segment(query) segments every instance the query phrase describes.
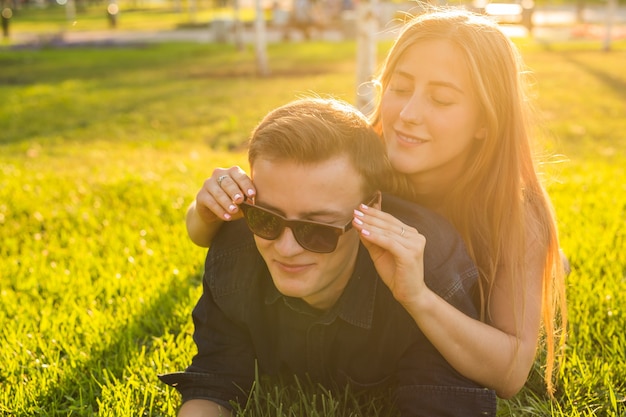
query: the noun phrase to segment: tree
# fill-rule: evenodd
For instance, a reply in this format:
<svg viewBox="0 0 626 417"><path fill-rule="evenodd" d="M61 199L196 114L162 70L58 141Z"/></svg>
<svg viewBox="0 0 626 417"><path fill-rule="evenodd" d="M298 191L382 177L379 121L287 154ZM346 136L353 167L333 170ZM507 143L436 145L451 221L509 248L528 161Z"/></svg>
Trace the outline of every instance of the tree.
<svg viewBox="0 0 626 417"><path fill-rule="evenodd" d="M255 30L255 52L257 64L257 71L260 76L268 76L270 73L267 54L267 38L266 27L262 4L262 0L255 0L256 7Z"/></svg>
<svg viewBox="0 0 626 417"><path fill-rule="evenodd" d="M359 2L356 9L357 15L357 43L356 87L357 91L356 102L356 107L365 114L369 114L373 109L375 91L371 81L376 65L376 44L377 20L374 13L377 0L364 1Z"/></svg>
<svg viewBox="0 0 626 417"><path fill-rule="evenodd" d="M606 26L605 37L603 47L603 51L609 51L611 48L612 33L614 16L617 12L617 0L608 0L607 4L606 17L606 22L605 20Z"/></svg>

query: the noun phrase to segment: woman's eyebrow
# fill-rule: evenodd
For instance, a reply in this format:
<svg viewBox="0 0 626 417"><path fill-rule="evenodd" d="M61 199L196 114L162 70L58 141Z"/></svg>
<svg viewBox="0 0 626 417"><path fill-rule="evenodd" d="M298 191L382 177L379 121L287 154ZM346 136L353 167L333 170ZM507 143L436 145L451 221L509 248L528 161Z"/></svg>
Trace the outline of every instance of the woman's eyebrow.
<svg viewBox="0 0 626 417"><path fill-rule="evenodd" d="M450 88L455 90L462 94L465 94L464 90L455 84L451 82L440 80L432 80L427 83L432 86L445 87ZM400 69L396 69L393 74L409 80L414 80L415 76L411 72Z"/></svg>
<svg viewBox="0 0 626 417"><path fill-rule="evenodd" d="M450 88L462 94L465 94L464 90L463 90L455 84L450 82L436 80L428 82L431 85Z"/></svg>

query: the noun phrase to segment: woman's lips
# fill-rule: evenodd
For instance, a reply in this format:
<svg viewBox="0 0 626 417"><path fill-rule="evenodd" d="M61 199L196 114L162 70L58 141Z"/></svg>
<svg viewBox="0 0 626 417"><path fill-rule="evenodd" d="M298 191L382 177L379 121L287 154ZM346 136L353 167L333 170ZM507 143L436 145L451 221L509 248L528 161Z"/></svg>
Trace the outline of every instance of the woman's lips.
<svg viewBox="0 0 626 417"><path fill-rule="evenodd" d="M415 136L410 135L397 131L396 132L396 136L399 142L405 143L407 144L416 145L426 143L429 141Z"/></svg>

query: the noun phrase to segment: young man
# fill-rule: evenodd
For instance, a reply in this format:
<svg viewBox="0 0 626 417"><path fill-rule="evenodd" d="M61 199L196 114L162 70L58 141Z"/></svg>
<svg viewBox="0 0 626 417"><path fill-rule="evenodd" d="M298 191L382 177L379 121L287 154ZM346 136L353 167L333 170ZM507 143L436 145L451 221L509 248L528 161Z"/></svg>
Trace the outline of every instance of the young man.
<svg viewBox="0 0 626 417"><path fill-rule="evenodd" d="M392 172L382 143L363 116L348 105L332 100L302 99L272 111L253 132L249 149L251 176L257 191L255 200L241 204L245 219L224 224L212 243L206 259L203 294L193 313L198 352L185 372L163 375L159 378L178 389L184 398L179 417L229 415L232 401L245 402L257 368L261 374L305 377L329 387L350 384L356 389L393 385L395 393L394 401L402 416L460 416L495 415L495 393L479 386L458 374L426 339L411 316L398 301L414 274L422 274L433 291L469 316L476 317L476 310L470 295L478 274L456 232L445 221L424 209L379 191L400 192L399 181ZM398 234L380 239L380 246L363 245L359 236L377 232L360 228L359 216L380 206L381 198L383 210L390 214L389 221L398 222ZM424 253L424 270L411 269L413 253ZM426 237L428 251L410 251Z"/></svg>

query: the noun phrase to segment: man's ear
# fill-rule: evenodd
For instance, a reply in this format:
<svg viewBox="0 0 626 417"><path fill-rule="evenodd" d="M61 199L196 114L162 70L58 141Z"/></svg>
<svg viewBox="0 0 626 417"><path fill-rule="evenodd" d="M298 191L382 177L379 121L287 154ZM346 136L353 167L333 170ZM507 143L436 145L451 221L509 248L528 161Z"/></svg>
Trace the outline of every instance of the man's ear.
<svg viewBox="0 0 626 417"><path fill-rule="evenodd" d="M371 207L373 207L379 210L381 209L382 205L382 193L381 191L377 191L375 194L375 197L373 197L373 203L372 201Z"/></svg>

